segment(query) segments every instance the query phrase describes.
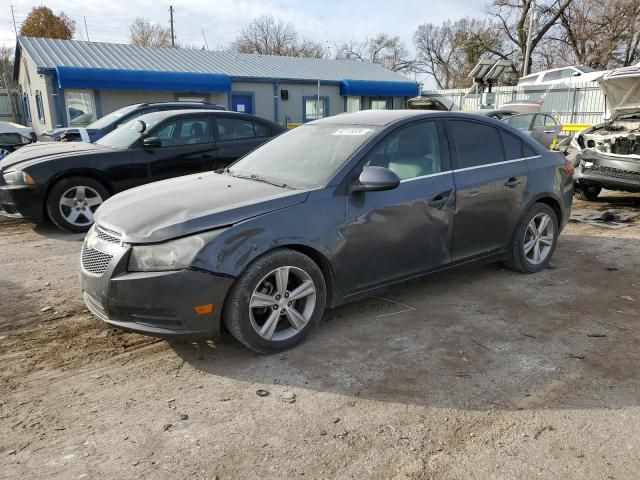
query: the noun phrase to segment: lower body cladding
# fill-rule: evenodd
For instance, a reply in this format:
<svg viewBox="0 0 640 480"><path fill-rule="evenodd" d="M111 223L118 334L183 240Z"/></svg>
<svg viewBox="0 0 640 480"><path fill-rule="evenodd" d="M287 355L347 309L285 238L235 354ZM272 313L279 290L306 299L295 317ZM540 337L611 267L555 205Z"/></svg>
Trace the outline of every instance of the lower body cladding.
<svg viewBox="0 0 640 480"><path fill-rule="evenodd" d="M125 330L159 337L193 339L215 338L219 335L222 309L226 295L234 280L230 278L196 270L183 270L159 272L127 272L130 247L105 243L89 246L85 243L82 250L81 284L85 303L93 314L113 326Z"/></svg>
<svg viewBox="0 0 640 480"><path fill-rule="evenodd" d="M615 157L587 150L579 154L580 161L574 173L574 179L578 186L597 186L611 190L616 190L634 192L640 192L640 159L626 158L623 156Z"/></svg>

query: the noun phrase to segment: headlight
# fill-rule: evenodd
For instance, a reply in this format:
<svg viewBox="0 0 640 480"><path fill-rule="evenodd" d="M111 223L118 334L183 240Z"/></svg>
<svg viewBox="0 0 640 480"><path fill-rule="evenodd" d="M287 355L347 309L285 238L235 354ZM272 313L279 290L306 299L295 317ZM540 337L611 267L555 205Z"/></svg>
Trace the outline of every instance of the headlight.
<svg viewBox="0 0 640 480"><path fill-rule="evenodd" d="M23 171L18 170L18 171L9 172L4 174L3 177L7 185L35 185L36 183L32 176L27 173Z"/></svg>
<svg viewBox="0 0 640 480"><path fill-rule="evenodd" d="M578 150L578 151L582 150L582 149L579 144L577 138L578 140L578 135L574 135L572 139L571 138L570 146Z"/></svg>
<svg viewBox="0 0 640 480"><path fill-rule="evenodd" d="M218 230L191 236L160 244L133 246L129 259L128 270L132 272L147 271L164 271L177 270L188 268L199 253L211 239L220 234L224 230Z"/></svg>

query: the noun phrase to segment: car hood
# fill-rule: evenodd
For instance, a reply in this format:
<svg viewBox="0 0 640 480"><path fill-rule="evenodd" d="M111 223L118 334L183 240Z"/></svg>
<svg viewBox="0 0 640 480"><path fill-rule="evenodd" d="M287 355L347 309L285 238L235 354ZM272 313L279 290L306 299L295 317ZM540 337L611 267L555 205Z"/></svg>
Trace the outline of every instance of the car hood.
<svg viewBox="0 0 640 480"><path fill-rule="evenodd" d="M36 143L28 145L10 154L0 161L0 170L6 171L18 168L23 168L34 163L44 161L55 160L56 158L95 154L111 151L108 147L79 142L36 142Z"/></svg>
<svg viewBox="0 0 640 480"><path fill-rule="evenodd" d="M622 114L640 112L640 66L633 66L614 70L606 74L599 80L600 86L606 98L608 107L613 119Z"/></svg>
<svg viewBox="0 0 640 480"><path fill-rule="evenodd" d="M145 243L155 243L208 230L224 227L267 213L299 204L305 201L309 191L283 188L257 181L237 178L212 172L190 175L153 183L125 191L111 198L101 205L95 215L95 223L121 234L123 242L136 244Z"/></svg>

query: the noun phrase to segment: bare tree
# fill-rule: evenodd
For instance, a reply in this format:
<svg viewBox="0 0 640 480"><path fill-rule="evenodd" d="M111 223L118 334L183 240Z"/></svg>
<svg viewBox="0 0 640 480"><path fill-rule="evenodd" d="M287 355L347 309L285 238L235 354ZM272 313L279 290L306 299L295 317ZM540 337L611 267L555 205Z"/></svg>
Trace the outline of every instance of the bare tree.
<svg viewBox="0 0 640 480"><path fill-rule="evenodd" d="M327 53L321 44L306 40L298 41L298 35L292 24L286 23L270 14L255 17L243 30L230 47L234 50L241 53L254 53L270 55L323 58Z"/></svg>
<svg viewBox="0 0 640 480"><path fill-rule="evenodd" d="M137 17L130 26L129 41L133 45L148 47L171 47L171 33L170 29L151 23L148 18Z"/></svg>
<svg viewBox="0 0 640 480"><path fill-rule="evenodd" d="M419 26L414 33L414 43L417 55L416 64L418 69L434 78L438 88L457 88L470 86L469 72L484 54L505 55L501 42L496 34L496 27L490 21L464 18L454 22L446 21L439 25L428 23Z"/></svg>
<svg viewBox="0 0 640 480"><path fill-rule="evenodd" d="M503 58L507 58L516 62L520 65L520 74L525 70L524 61L528 37L529 16L533 14L534 0L492 0L489 9L489 14L494 17L500 30L499 34L507 44L512 44L517 52L517 58L504 52L494 52ZM552 28L558 28L560 18L574 0L538 0L535 4L537 11L537 22L530 41L532 53L541 45ZM530 70L534 60L531 54L527 70Z"/></svg>
<svg viewBox="0 0 640 480"><path fill-rule="evenodd" d="M336 57L340 59L344 59L360 61L366 61L381 65L393 71L404 72L412 71L415 63L410 57L407 49L398 36L392 36L385 33L379 33L373 37L362 41L351 40L336 47L337 52Z"/></svg>
<svg viewBox="0 0 640 480"><path fill-rule="evenodd" d="M3 46L0 49L0 88L7 88L14 87L13 76L13 69L14 63L13 59L14 53L12 48Z"/></svg>
<svg viewBox="0 0 640 480"><path fill-rule="evenodd" d="M640 60L640 0L611 0L605 3L599 0L575 0L560 17L562 29L556 39L559 45L556 52L563 63L587 65L596 69L605 69L622 66L629 66Z"/></svg>

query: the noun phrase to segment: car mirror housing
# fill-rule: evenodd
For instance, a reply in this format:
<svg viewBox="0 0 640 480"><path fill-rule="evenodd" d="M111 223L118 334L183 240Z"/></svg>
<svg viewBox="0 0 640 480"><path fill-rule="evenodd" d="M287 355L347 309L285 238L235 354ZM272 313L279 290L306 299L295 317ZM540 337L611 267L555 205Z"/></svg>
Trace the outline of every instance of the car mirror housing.
<svg viewBox="0 0 640 480"><path fill-rule="evenodd" d="M353 191L383 191L395 189L399 186L400 180L396 173L385 167L373 166L364 168L359 177L358 181L354 186Z"/></svg>
<svg viewBox="0 0 640 480"><path fill-rule="evenodd" d="M143 146L146 148L154 148L161 147L162 143L160 139L157 137L148 137L143 139Z"/></svg>

